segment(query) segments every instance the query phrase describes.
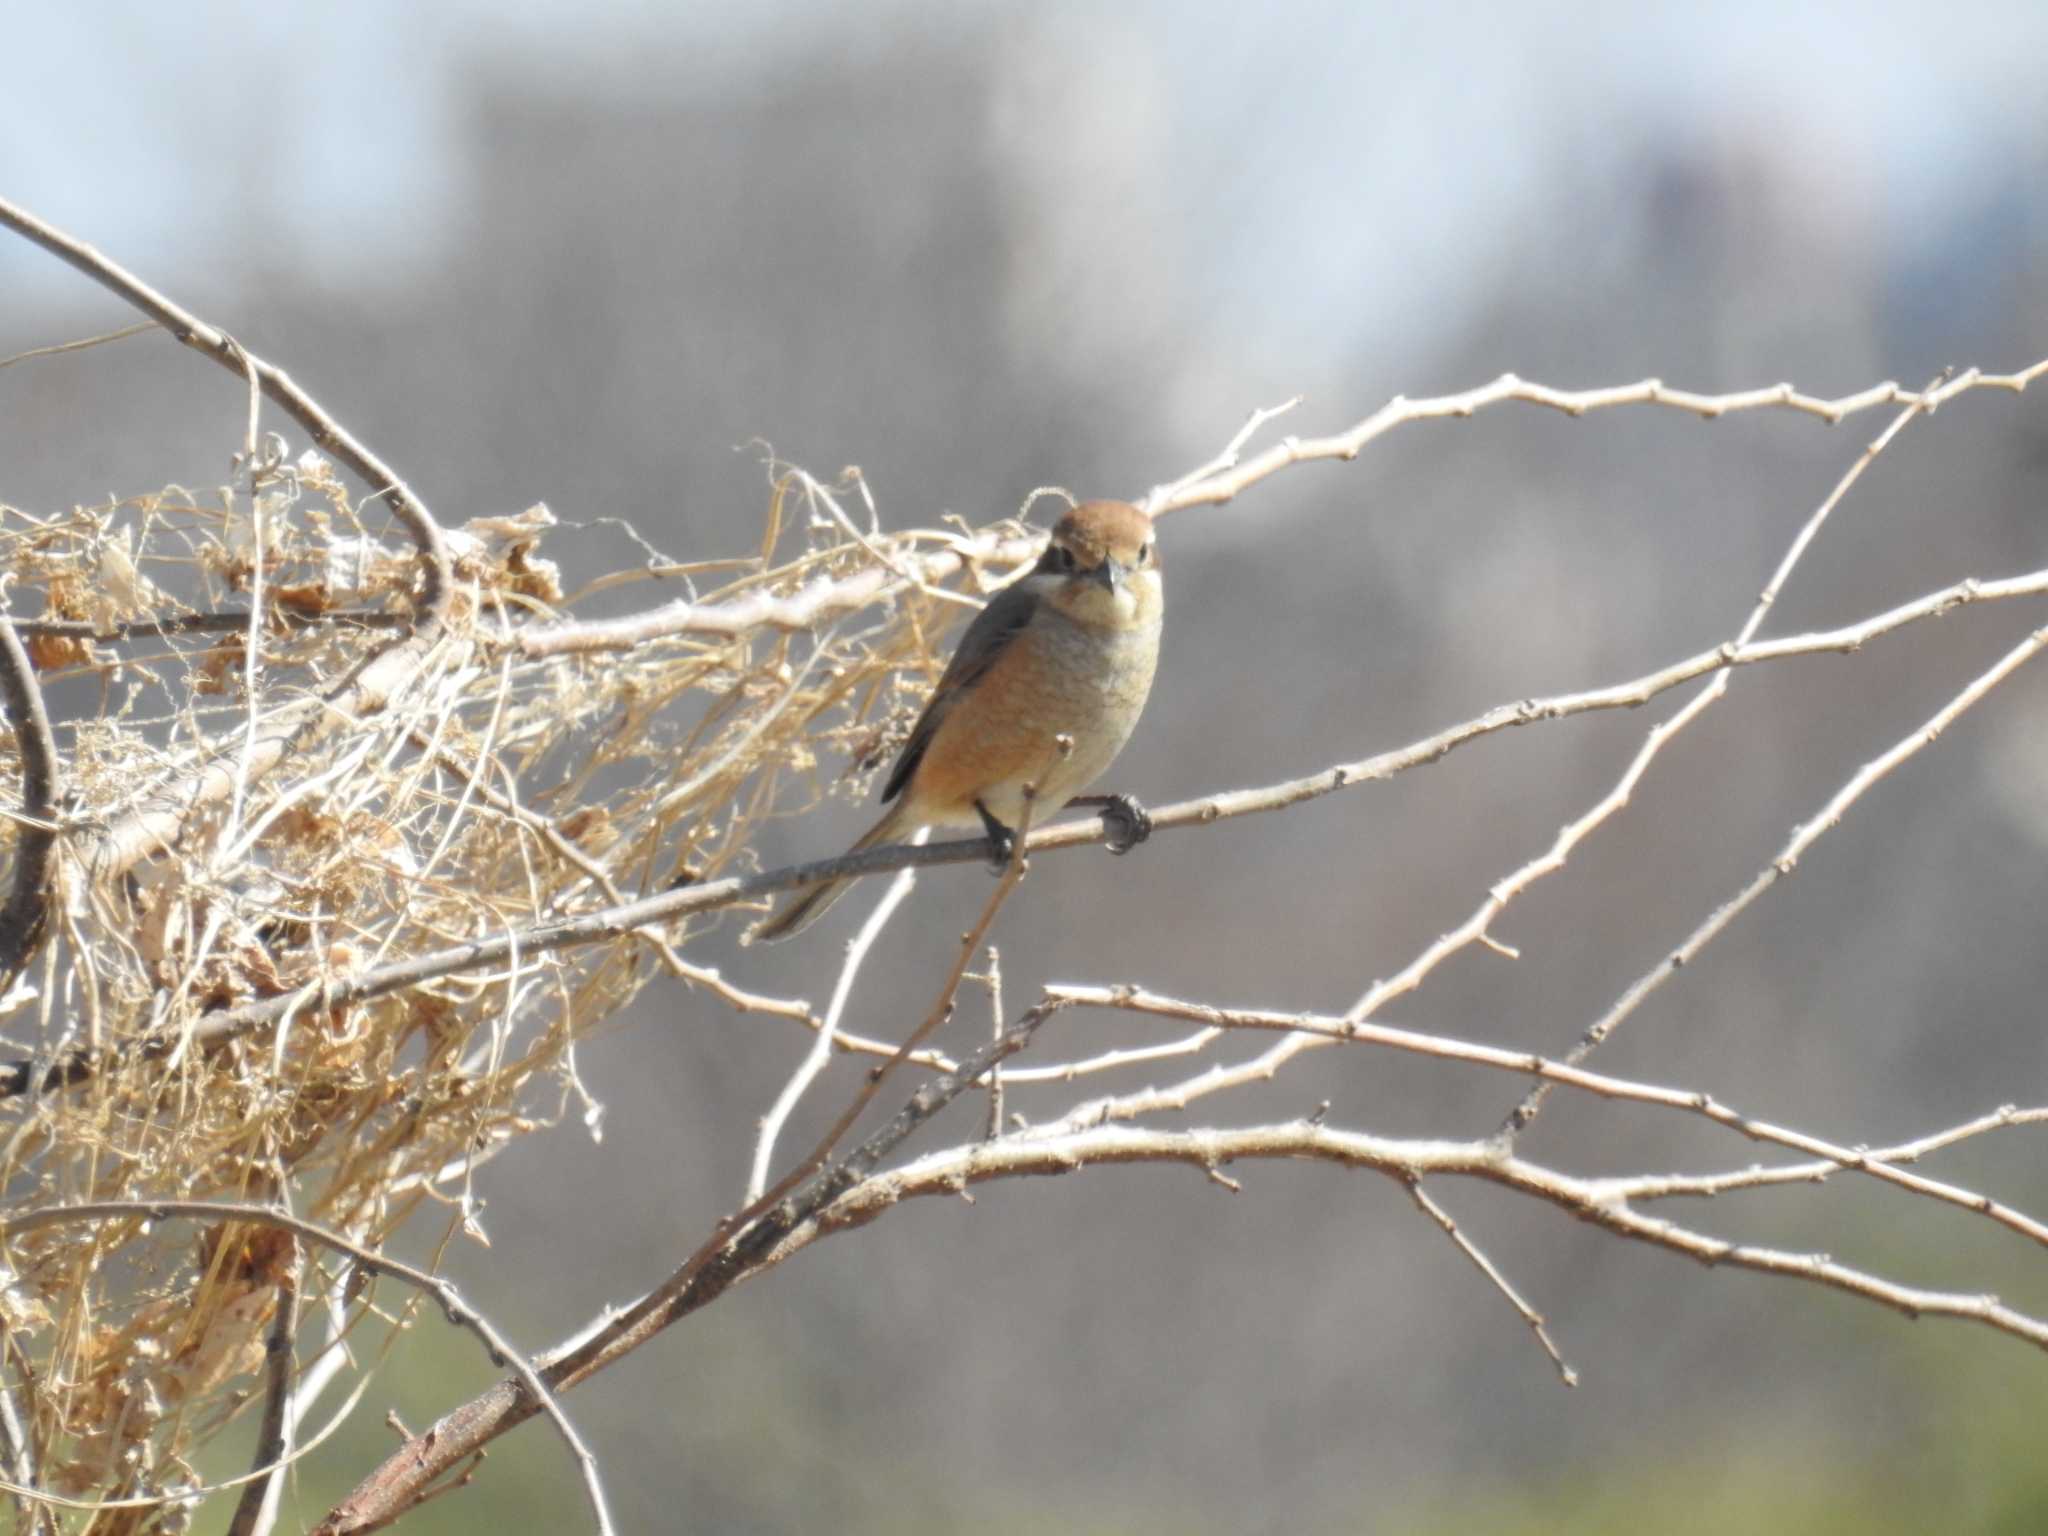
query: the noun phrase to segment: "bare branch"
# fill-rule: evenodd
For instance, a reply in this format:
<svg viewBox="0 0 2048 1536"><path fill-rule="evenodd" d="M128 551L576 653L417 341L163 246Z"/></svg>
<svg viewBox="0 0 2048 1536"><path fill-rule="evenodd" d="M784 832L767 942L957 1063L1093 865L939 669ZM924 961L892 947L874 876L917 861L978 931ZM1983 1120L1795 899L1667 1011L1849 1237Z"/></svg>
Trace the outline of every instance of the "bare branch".
<svg viewBox="0 0 2048 1536"><path fill-rule="evenodd" d="M1972 369L1942 385L1915 394L1892 381L1832 400L1806 395L1788 383L1760 389L1714 395L1669 388L1655 378L1628 385L1581 390L1558 389L1504 374L1487 385L1455 394L1416 400L1398 397L1345 432L1319 438L1287 438L1231 470L1177 490L1154 509L1159 512L1227 502L1252 485L1291 465L1321 460L1351 460L1371 442L1398 427L1424 420L1470 417L1485 408L1513 400L1575 416L1631 404L1663 407L1713 420L1747 410L1780 409L1811 415L1831 424L1863 411L1893 403L1929 410L1970 389L1990 389L2018 393L2048 371L2048 358L2016 373L1991 375Z"/></svg>
<svg viewBox="0 0 2048 1536"><path fill-rule="evenodd" d="M815 1041L761 1122L746 1193L747 1204L760 1200L767 1186L775 1145L782 1127L808 1088L823 1071L839 1038L838 1029L862 966L873 945L913 889L916 871L905 868L892 880L846 950L846 955ZM900 1047L890 1056L893 1061L904 1053Z"/></svg>
<svg viewBox="0 0 2048 1536"><path fill-rule="evenodd" d="M12 876L5 906L0 909L0 991L19 970L38 941L46 922L51 860L58 828L61 775L56 747L33 668L9 615L0 611L0 692L22 761L23 799Z"/></svg>
<svg viewBox="0 0 2048 1536"><path fill-rule="evenodd" d="M1424 1191L1420 1179L1412 1179L1406 1184L1412 1200L1422 1212L1435 1222L1465 1256L1497 1290L1522 1319L1554 1366L1563 1385L1570 1388L1578 1383L1577 1373L1563 1358L1547 1331L1545 1319L1530 1306L1486 1255L1459 1227L1452 1217Z"/></svg>
<svg viewBox="0 0 2048 1536"><path fill-rule="evenodd" d="M274 1525L283 1487L283 1470L291 1458L294 1429L292 1391L304 1263L294 1235L292 1258L278 1285L278 1296L266 1345L266 1377L264 1410L255 1453L255 1466L265 1474L244 1486L226 1536L266 1536Z"/></svg>
<svg viewBox="0 0 2048 1536"><path fill-rule="evenodd" d="M1277 1032L1316 1042L1373 1045L1452 1062L1510 1072L1617 1101L1638 1103L1697 1115L1750 1139L1825 1159L1824 1169L1807 1163L1796 1181L1808 1181L1837 1169L1860 1172L1903 1189L1983 1216L2047 1248L2048 1224L1976 1192L1909 1173L1892 1164L1905 1159L1842 1144L1746 1115L1701 1091L1663 1086L1589 1071L1572 1062L1405 1029L1390 1024L1323 1015L1219 1007L1168 997L1136 987L1048 986L1043 1006L1054 1011L1084 1005L1202 1023L1211 1029ZM2021 1111L2008 1106L1974 1123L1969 1134L1996 1127L2048 1122L2048 1107ZM1121 1106L1112 1101L1075 1111L1068 1123L1095 1115L1128 1119ZM1958 1137L1943 1132L1950 1139L1909 1146L1912 1158Z"/></svg>
<svg viewBox="0 0 2048 1536"><path fill-rule="evenodd" d="M1930 744L1958 718L2040 652L2048 640L2048 626L2030 634L1937 711L1928 721L1857 771L1812 819L1798 827L1781 852L1738 893L1701 923L1678 947L1643 974L1606 1013L1592 1023L1564 1059L1570 1065L1583 1061L1679 969L1694 959L1761 895L1792 871L1814 842L1838 824L1849 808L1874 784ZM1501 1130L1511 1137L1527 1125L1541 1107L1545 1087L1539 1083L1510 1114Z"/></svg>
<svg viewBox="0 0 2048 1536"><path fill-rule="evenodd" d="M247 353L225 333L189 313L84 242L78 241L5 199L0 199L0 223L62 260L154 320L181 343L209 356L236 375L253 374L267 396L304 428L317 446L352 469L377 495L387 501L422 553L421 635L429 637L444 623L451 590L449 555L438 524L406 484L279 369Z"/></svg>
<svg viewBox="0 0 2048 1536"><path fill-rule="evenodd" d="M1829 1287L1913 1317L1932 1316L1971 1321L2048 1351L2048 1320L2007 1307L1995 1296L1933 1290L1899 1284L1816 1253L1800 1253L1730 1241L1633 1210L1627 1183L1569 1175L1505 1151L1493 1138L1475 1141L1406 1140L1300 1122L1232 1130L1165 1131L1112 1123L1043 1136L1034 1130L938 1152L860 1182L789 1239L779 1259L825 1235L867 1223L908 1198L958 1194L964 1188L996 1178L1057 1176L1104 1164L1177 1163L1205 1170L1249 1159L1317 1160L1383 1173L1405 1184L1424 1177L1471 1177L1535 1197L1618 1236L1674 1251L1710 1265L1728 1265Z"/></svg>

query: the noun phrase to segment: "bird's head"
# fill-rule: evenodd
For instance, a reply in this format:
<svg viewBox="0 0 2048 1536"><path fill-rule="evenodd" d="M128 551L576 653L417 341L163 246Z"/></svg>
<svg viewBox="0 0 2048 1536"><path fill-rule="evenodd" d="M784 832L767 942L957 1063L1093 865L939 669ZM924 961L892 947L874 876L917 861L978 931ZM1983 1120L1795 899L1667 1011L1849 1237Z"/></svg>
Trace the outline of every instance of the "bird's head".
<svg viewBox="0 0 2048 1536"><path fill-rule="evenodd" d="M1082 503L1066 513L1055 526L1034 576L1045 585L1048 602L1071 619L1096 627L1123 629L1158 623L1163 601L1158 559L1150 517L1128 503L1103 500Z"/></svg>

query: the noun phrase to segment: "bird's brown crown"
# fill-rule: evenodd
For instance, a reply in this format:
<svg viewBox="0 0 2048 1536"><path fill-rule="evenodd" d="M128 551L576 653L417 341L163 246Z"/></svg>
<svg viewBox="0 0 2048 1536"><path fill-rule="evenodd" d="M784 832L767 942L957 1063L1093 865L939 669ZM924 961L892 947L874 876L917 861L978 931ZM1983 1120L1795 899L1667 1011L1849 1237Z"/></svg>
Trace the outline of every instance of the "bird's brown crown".
<svg viewBox="0 0 2048 1536"><path fill-rule="evenodd" d="M1084 570L1099 566L1105 558L1113 558L1128 568L1151 559L1152 520L1137 507L1120 501L1098 500L1080 504L1061 516L1050 537L1053 546L1071 552L1076 566Z"/></svg>

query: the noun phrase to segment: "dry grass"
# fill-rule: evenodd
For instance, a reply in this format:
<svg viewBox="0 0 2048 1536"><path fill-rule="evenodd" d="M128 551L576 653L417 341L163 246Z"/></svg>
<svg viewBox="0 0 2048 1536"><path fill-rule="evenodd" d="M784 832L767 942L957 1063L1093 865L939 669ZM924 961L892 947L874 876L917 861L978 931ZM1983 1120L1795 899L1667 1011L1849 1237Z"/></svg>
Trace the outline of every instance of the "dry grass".
<svg viewBox="0 0 2048 1536"><path fill-rule="evenodd" d="M577 1081L575 1047L689 942L691 926L444 980L349 1009L298 1012L279 1030L203 1047L190 1034L207 1012L431 949L749 865L748 841L762 819L854 781L819 790L821 764L884 762L936 671L935 647L958 610L925 590L810 635L759 626L740 636L680 634L617 651L530 658L506 640L513 626L569 613L542 545L554 519L540 509L453 532L459 590L448 632L393 708L325 736L190 820L174 848L107 878L63 838L46 943L4 1007L6 1053L46 1068L85 1048L96 1066L81 1084L8 1104L0 1160L14 1210L114 1200L214 1199L276 1203L373 1247L430 1205L444 1208L442 1242L461 1228L474 1169L513 1139L593 1109ZM326 463L311 456L240 491L165 491L44 519L0 506L0 562L14 615L132 630L118 642L23 626L55 719L71 827L109 827L209 763L233 765L251 734L330 687L399 627L416 567L410 549L362 518ZM133 1218L7 1233L0 1304L20 1432L42 1487L98 1501L191 1485L194 1454L261 1395L266 1329L299 1258L283 1233ZM775 480L756 555L700 568L662 567L659 579L709 600L794 591L890 556L793 472ZM190 615L254 607L264 616L252 668L248 627L192 633ZM334 1265L313 1255L301 1292L316 1297L340 1282ZM417 1303L385 1297L386 1310L355 1308L352 1329ZM657 580L623 569L592 591ZM0 769L19 808L13 747ZM359 1363L377 1346L348 1340Z"/></svg>

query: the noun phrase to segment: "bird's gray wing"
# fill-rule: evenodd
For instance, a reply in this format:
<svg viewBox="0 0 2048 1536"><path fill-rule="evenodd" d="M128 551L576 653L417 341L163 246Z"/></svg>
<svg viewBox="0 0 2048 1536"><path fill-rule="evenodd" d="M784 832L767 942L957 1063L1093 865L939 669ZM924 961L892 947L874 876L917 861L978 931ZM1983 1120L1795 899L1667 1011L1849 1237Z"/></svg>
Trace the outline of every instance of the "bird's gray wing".
<svg viewBox="0 0 2048 1536"><path fill-rule="evenodd" d="M1038 584L1029 575L996 595L968 626L952 658L890 772L881 797L884 803L893 799L905 788L954 702L984 675L1030 621L1040 602Z"/></svg>

